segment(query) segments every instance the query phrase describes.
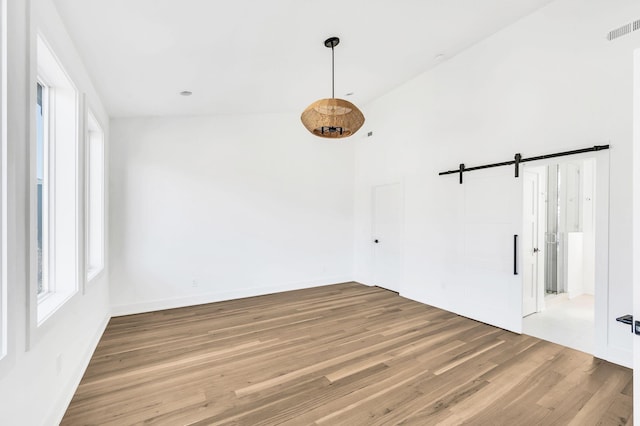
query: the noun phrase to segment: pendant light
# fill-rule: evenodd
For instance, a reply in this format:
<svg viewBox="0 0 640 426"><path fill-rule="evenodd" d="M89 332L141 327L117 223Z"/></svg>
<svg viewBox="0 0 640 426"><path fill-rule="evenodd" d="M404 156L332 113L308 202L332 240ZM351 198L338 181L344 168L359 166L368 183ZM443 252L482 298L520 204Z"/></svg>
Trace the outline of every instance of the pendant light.
<svg viewBox="0 0 640 426"><path fill-rule="evenodd" d="M324 45L332 50L332 97L318 100L305 109L301 116L301 120L303 124L310 132L319 137L332 138L342 138L350 136L357 132L361 127L365 120L361 111L352 103L342 99L335 98L335 85L334 48L338 45L340 41L338 37L332 37L325 40Z"/></svg>

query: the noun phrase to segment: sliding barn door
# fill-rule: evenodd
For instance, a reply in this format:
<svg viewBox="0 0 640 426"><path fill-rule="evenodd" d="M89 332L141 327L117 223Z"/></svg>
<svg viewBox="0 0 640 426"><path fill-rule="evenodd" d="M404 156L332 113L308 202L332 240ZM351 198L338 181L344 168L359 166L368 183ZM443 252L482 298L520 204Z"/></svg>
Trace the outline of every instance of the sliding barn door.
<svg viewBox="0 0 640 426"><path fill-rule="evenodd" d="M459 190L457 243L458 270L455 274L460 297L467 300L460 300L460 305L466 307L467 314L460 312L465 315L486 323L519 333L522 328L522 273L521 268L523 216L522 211L523 200L522 195L523 181L522 177L515 179L513 167L499 167L464 173L464 182Z"/></svg>

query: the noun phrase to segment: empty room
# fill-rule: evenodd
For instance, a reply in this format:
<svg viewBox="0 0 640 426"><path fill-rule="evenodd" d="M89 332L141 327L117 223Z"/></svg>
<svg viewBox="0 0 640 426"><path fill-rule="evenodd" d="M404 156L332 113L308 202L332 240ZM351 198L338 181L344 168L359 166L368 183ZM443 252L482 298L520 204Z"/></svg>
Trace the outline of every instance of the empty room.
<svg viewBox="0 0 640 426"><path fill-rule="evenodd" d="M0 0L0 425L489 425L640 425L640 149L640 3L634 0L429 0L370 1L244 0Z"/></svg>

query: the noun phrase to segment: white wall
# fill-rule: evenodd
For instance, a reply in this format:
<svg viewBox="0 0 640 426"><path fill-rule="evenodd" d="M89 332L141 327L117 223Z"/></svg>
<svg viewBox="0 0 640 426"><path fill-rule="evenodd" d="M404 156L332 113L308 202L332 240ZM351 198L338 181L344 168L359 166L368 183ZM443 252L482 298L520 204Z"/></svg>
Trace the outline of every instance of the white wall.
<svg viewBox="0 0 640 426"><path fill-rule="evenodd" d="M35 14L30 18L29 2L8 1L8 23L9 27L8 48L8 199L8 310L8 356L0 362L0 425L56 425L64 413L109 317L108 286L108 274L104 273L78 293L38 329L34 331L28 319L34 317L28 308L31 302L28 280L29 215L29 141L32 116L35 109L35 53L33 49L36 29L45 36L79 90L86 93L86 101L106 129L108 124L107 116L76 52L50 0L32 0L31 5Z"/></svg>
<svg viewBox="0 0 640 426"><path fill-rule="evenodd" d="M353 144L345 141L322 140L307 133L296 115L288 114L169 118L116 119L111 121L111 298L114 314L124 314L228 299L345 281L353 279Z"/></svg>
<svg viewBox="0 0 640 426"><path fill-rule="evenodd" d="M631 361L631 337L627 329L614 321L616 317L631 311L631 243L632 51L640 41L640 31L611 43L605 39L607 32L640 17L640 4L632 0L558 0L369 104L365 132L372 129L374 137L359 140L356 155L356 280L366 283L371 282L371 185L403 180L405 184L405 272L401 294L464 315L473 312L472 301L457 296L475 283L457 283L460 288L449 288L444 277L454 263L446 254L451 252L456 228L455 197L450 197L444 180L458 179L454 176L439 177L437 172L453 169L462 162L469 166L508 160L518 151L525 157L600 144L610 143L610 239L607 347L603 357L629 365Z"/></svg>

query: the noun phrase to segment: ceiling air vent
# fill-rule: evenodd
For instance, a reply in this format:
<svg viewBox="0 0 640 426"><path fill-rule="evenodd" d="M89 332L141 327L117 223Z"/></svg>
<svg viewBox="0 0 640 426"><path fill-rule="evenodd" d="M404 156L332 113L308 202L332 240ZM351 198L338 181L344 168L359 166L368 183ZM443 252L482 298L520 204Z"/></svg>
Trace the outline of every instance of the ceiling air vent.
<svg viewBox="0 0 640 426"><path fill-rule="evenodd" d="M618 38L640 29L640 19L635 21L611 31L607 35L607 40L611 41Z"/></svg>

